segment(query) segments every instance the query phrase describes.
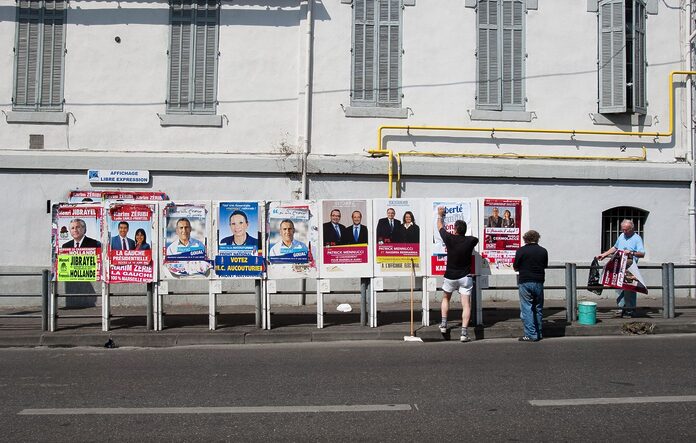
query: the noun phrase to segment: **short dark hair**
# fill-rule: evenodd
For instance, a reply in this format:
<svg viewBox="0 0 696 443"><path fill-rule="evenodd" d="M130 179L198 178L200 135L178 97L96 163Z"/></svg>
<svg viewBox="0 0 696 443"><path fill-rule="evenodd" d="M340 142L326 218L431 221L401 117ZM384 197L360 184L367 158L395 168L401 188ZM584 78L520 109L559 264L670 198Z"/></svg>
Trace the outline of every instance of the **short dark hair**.
<svg viewBox="0 0 696 443"><path fill-rule="evenodd" d="M120 225L125 225L127 229L128 227L129 229L129 225L128 222L124 221L120 221L118 224L118 227L122 226Z"/></svg>
<svg viewBox="0 0 696 443"><path fill-rule="evenodd" d="M285 219L280 222L279 228L282 228L282 224L287 223L289 223L294 230L294 222L292 220L288 219Z"/></svg>
<svg viewBox="0 0 696 443"><path fill-rule="evenodd" d="M533 230L529 230L523 235L523 239L525 243L538 243L539 239L540 239L540 235L537 231Z"/></svg>
<svg viewBox="0 0 696 443"><path fill-rule="evenodd" d="M467 225L465 221L461 220L456 220L454 224L455 230L459 235L465 235L467 231Z"/></svg>
<svg viewBox="0 0 696 443"><path fill-rule="evenodd" d="M240 215L244 217L245 223L248 223L248 218L245 212L244 212L240 210L236 210L232 212L229 218L229 222L231 223L232 217L236 215Z"/></svg>

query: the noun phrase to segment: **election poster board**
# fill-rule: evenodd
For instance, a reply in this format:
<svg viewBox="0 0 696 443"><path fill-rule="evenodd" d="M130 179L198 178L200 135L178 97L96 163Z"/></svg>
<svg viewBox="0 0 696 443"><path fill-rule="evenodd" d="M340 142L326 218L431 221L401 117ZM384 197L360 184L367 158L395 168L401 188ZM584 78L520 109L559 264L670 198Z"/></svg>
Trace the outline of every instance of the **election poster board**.
<svg viewBox="0 0 696 443"><path fill-rule="evenodd" d="M222 278L261 278L264 272L262 222L264 218L265 207L264 202L252 201L220 201L215 204L217 235L215 262L215 275Z"/></svg>
<svg viewBox="0 0 696 443"><path fill-rule="evenodd" d="M374 255L374 276L406 276L411 275L413 265L417 276L423 275L425 271L425 250L424 246L425 228L425 220L422 199L374 199L373 204Z"/></svg>
<svg viewBox="0 0 696 443"><path fill-rule="evenodd" d="M164 241L162 246L163 268L163 277L171 279L194 277L200 278L209 276L213 267L211 262L208 243L210 237L209 202L169 202L162 204L162 234Z"/></svg>
<svg viewBox="0 0 696 443"><path fill-rule="evenodd" d="M101 272L102 260L103 206L87 205L59 204L54 221L54 251L55 259L54 277L61 282L93 282L102 280Z"/></svg>
<svg viewBox="0 0 696 443"><path fill-rule="evenodd" d="M159 191L138 191L116 190L73 190L68 193L68 203L84 203L91 202L98 203L103 202L140 200L149 201L163 201L168 200L167 194Z"/></svg>
<svg viewBox="0 0 696 443"><path fill-rule="evenodd" d="M148 283L155 280L155 263L157 247L156 230L154 223L157 212L156 205L131 203L109 204L106 221L108 233L106 279L107 283Z"/></svg>
<svg viewBox="0 0 696 443"><path fill-rule="evenodd" d="M316 202L312 201L272 201L267 204L267 213L266 231L267 245L266 254L268 278L275 279L316 277L318 273L317 255L319 238Z"/></svg>
<svg viewBox="0 0 696 443"><path fill-rule="evenodd" d="M371 201L364 200L324 200L320 201L321 213L321 228L320 232L321 256L320 274L322 278L339 278L368 277L372 276L373 270L371 243L372 210Z"/></svg>
<svg viewBox="0 0 696 443"><path fill-rule="evenodd" d="M454 234L455 230L455 222L459 220L464 221L467 225L467 236L478 236L478 203L476 199L430 199L425 202L428 212L428 235L427 239L428 251L427 275L432 276L441 276L445 273L447 262L447 249L438 228L437 220L439 207L445 207L445 215L443 220L444 228L448 233ZM472 254L472 273L476 273L475 256ZM475 249L475 251L480 248L480 244Z"/></svg>
<svg viewBox="0 0 696 443"><path fill-rule="evenodd" d="M485 273L496 274L514 274L513 264L516 251L523 245L522 238L523 233L529 229L528 199L524 198L480 198L479 203L479 214L481 221L480 252Z"/></svg>

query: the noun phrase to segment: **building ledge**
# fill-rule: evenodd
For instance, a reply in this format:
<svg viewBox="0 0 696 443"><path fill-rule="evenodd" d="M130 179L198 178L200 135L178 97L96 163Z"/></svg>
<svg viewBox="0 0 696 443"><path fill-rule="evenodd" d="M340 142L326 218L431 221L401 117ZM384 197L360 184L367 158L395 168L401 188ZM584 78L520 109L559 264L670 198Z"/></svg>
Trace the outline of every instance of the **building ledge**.
<svg viewBox="0 0 696 443"><path fill-rule="evenodd" d="M470 111L470 116L471 120L490 121L529 122L532 120L533 112L521 111L498 111L474 109Z"/></svg>
<svg viewBox="0 0 696 443"><path fill-rule="evenodd" d="M6 113L6 119L7 123L18 124L45 124L68 125L68 113L64 112L48 111L11 111Z"/></svg>
<svg viewBox="0 0 696 443"><path fill-rule="evenodd" d="M222 127L222 115L205 115L183 114L168 114L158 113L157 115L160 120L160 125L163 127L177 126L188 127Z"/></svg>
<svg viewBox="0 0 696 443"><path fill-rule="evenodd" d="M395 118L404 119L408 118L408 108L370 107L353 106L345 108L345 117L370 118Z"/></svg>

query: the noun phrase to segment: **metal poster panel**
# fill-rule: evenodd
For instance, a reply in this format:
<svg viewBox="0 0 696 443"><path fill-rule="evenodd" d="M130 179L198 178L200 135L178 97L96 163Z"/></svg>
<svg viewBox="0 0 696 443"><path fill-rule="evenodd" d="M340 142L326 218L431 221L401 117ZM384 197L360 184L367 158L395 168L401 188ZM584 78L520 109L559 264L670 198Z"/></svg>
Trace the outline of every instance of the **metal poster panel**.
<svg viewBox="0 0 696 443"><path fill-rule="evenodd" d="M375 264L374 271L376 276L406 276L411 274L413 265L416 275L423 275L425 269L424 262L425 249L423 245L424 238L425 220L420 199L374 199L373 203L374 243Z"/></svg>
<svg viewBox="0 0 696 443"><path fill-rule="evenodd" d="M481 198L479 211L482 225L480 243L480 249L484 267L492 274L509 274L514 273L513 265L515 253L522 245L522 235L528 228L528 222L527 199L505 198Z"/></svg>
<svg viewBox="0 0 696 443"><path fill-rule="evenodd" d="M102 200L102 191L96 191L88 190L82 191L78 190L74 190L69 192L68 197L68 203L100 203Z"/></svg>
<svg viewBox="0 0 696 443"><path fill-rule="evenodd" d="M139 200L152 201L163 201L168 200L167 193L156 191L135 191L113 190L73 190L68 193L68 203L85 203L96 202L94 203L117 201Z"/></svg>
<svg viewBox="0 0 696 443"><path fill-rule="evenodd" d="M217 253L215 257L215 274L220 277L229 278L261 278L264 270L261 223L264 209L263 203L255 201L234 201L217 203Z"/></svg>
<svg viewBox="0 0 696 443"><path fill-rule="evenodd" d="M268 203L266 230L268 246L267 247L268 277L272 279L316 277L317 273L316 255L319 238L316 205L314 201L276 201Z"/></svg>
<svg viewBox="0 0 696 443"><path fill-rule="evenodd" d="M109 241L107 249L108 264L106 282L111 283L146 283L154 281L153 247L152 242L155 236L155 231L153 230L154 206L143 204L111 204L107 212L107 224Z"/></svg>
<svg viewBox="0 0 696 443"><path fill-rule="evenodd" d="M104 208L94 205L62 205L58 207L54 223L54 252L56 259L54 272L58 281L81 282L88 282L101 281L102 251L102 245L101 241L103 228L102 216Z"/></svg>
<svg viewBox="0 0 696 443"><path fill-rule="evenodd" d="M370 245L372 244L371 219L371 202L367 200L322 200L321 205L321 262L320 275L324 278L371 277L373 270Z"/></svg>
<svg viewBox="0 0 696 443"><path fill-rule="evenodd" d="M467 235L472 236L478 236L478 226L476 214L478 210L476 199L433 199L426 202L426 206L429 212L428 217L428 236L426 240L428 247L428 263L427 274L430 276L439 276L444 275L446 269L447 259L447 250L442 238L438 230L437 225L438 207L445 207L445 216L443 221L445 230L450 233L455 233L454 225L456 221L461 220L467 223ZM472 273L476 271L474 255L472 255Z"/></svg>
<svg viewBox="0 0 696 443"><path fill-rule="evenodd" d="M172 278L191 277L208 277L212 268L208 248L209 226L209 205L205 203L167 203L162 210L163 220L162 224L164 243L162 248L164 276Z"/></svg>

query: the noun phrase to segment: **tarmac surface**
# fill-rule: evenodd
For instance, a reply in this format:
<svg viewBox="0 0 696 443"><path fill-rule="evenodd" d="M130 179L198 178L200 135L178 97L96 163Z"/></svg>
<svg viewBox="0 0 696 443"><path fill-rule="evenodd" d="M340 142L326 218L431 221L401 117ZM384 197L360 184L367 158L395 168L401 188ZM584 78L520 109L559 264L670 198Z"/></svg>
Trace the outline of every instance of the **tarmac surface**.
<svg viewBox="0 0 696 443"><path fill-rule="evenodd" d="M219 306L218 327L213 331L208 330L207 306L179 305L165 306L164 327L162 331L147 330L146 307L112 307L111 328L108 332L101 331L101 307L59 309L56 332L41 332L41 318L20 317L20 315L41 315L38 308L14 309L1 309L0 314L13 314L18 316L13 318L0 317L0 347L68 347L83 346L102 347L110 338L117 347L158 347L206 345L344 341L357 340L402 340L410 334L410 315L408 303L378 304L378 327L372 328L360 324L359 305L352 304L353 311L349 313L338 312L335 305L325 304L324 329L316 328L316 305L297 306L273 305L271 311L271 330L263 330L255 327L255 306ZM615 308L613 299L592 300L597 302L597 323L593 325L566 322L565 300L547 300L545 304L543 330L545 339L567 336L613 336L627 334L651 334L696 333L696 298L677 298L675 302L675 319L663 319L661 299L639 298L638 318L611 318ZM494 301L484 300L483 305L483 326L469 327L470 335L477 340L496 338L516 338L523 335L518 303L514 301ZM427 341L458 340L461 315L460 303L453 303L449 314L451 333L443 335L439 331L439 302L433 301L430 306L431 326L421 326L420 303L415 304L415 336Z"/></svg>

